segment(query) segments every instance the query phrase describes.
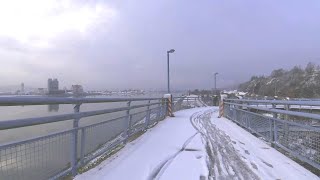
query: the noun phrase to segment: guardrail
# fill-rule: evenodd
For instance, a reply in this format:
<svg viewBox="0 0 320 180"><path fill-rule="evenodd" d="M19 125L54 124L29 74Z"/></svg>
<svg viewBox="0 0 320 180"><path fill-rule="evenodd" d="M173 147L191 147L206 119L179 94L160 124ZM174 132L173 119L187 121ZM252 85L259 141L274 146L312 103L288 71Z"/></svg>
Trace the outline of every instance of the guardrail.
<svg viewBox="0 0 320 180"><path fill-rule="evenodd" d="M205 106L205 105L200 99L198 96L192 96L194 97L186 96L183 96L179 97L174 97L173 100L173 110L174 112L179 111L183 109L187 109L195 107ZM201 104L198 104L199 103Z"/></svg>
<svg viewBox="0 0 320 180"><path fill-rule="evenodd" d="M173 100L173 110L174 112L184 109L192 108L193 106L197 106L193 103L198 99L199 101L199 97L192 97L186 96L182 96L180 97L174 97Z"/></svg>
<svg viewBox="0 0 320 180"><path fill-rule="evenodd" d="M299 112L299 109L289 107L294 106L307 106L320 107L320 101L312 101L268 100L229 99L225 99L224 102L224 116L240 125L249 131L258 135L267 141L269 141L273 146L284 150L304 162L309 164L319 170L320 166L320 114L309 112ZM282 110L276 108L280 106L284 109Z"/></svg>
<svg viewBox="0 0 320 180"><path fill-rule="evenodd" d="M29 126L40 125L58 122L73 121L73 126L67 130L16 142L12 142L0 145L0 179L57 179L65 176L69 174L73 176L77 175L77 170L96 158L120 145L125 145L130 137L134 136L138 133L144 131L148 128L152 127L159 121L165 118L167 113L167 100L162 98L64 98L42 97L0 97L0 106L20 106L58 104L70 104L74 105L74 113L41 117L0 121L0 130L10 131L10 129L21 128ZM91 111L81 112L80 108L82 104L95 103L110 103L113 102L125 102L126 106ZM83 126L79 126L79 120L87 121L86 117L116 113L116 112L122 112L126 115L118 115L109 120ZM179 97L177 102L181 102L186 97ZM183 110L183 106L177 104L176 107ZM133 102L140 102L133 106Z"/></svg>

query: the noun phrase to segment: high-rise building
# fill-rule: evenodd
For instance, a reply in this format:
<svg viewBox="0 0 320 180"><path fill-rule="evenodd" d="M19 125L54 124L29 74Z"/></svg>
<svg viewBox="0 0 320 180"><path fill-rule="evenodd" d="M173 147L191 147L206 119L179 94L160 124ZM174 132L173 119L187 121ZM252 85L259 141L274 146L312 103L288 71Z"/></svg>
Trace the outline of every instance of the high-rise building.
<svg viewBox="0 0 320 180"><path fill-rule="evenodd" d="M48 92L51 90L52 83L52 79L50 77L48 80L47 86Z"/></svg>
<svg viewBox="0 0 320 180"><path fill-rule="evenodd" d="M21 88L20 93L22 93L22 95L25 91L24 87L24 83L21 83Z"/></svg>
<svg viewBox="0 0 320 180"><path fill-rule="evenodd" d="M48 81L48 93L51 94L55 94L59 93L59 81L57 79L53 79L49 78Z"/></svg>

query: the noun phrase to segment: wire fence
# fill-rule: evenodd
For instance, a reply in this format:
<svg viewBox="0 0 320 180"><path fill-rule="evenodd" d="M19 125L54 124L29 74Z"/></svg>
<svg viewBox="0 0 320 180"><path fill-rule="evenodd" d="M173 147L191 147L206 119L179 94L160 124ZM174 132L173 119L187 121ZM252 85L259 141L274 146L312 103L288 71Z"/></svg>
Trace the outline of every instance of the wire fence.
<svg viewBox="0 0 320 180"><path fill-rule="evenodd" d="M239 100L235 101L229 100L224 101L224 116L232 120L242 126L249 131L258 135L265 140L270 142L271 144L288 152L293 156L304 162L309 164L320 171L320 128L312 122L319 122L320 118L320 114L315 114L293 111L292 109L282 110L276 109L276 104L271 104L270 108L264 108L251 106L246 102L242 102ZM253 103L259 104L258 99Z"/></svg>
<svg viewBox="0 0 320 180"><path fill-rule="evenodd" d="M53 175L62 172L70 167L70 146L71 142L72 130L67 131L46 136L39 138L32 139L16 143L9 144L1 146L0 153L0 175L1 179L45 179L49 178Z"/></svg>
<svg viewBox="0 0 320 180"><path fill-rule="evenodd" d="M0 130L10 131L10 129L19 128L23 128L29 126L65 121L73 121L73 127L68 130L47 135L16 142L11 142L0 145L0 179L10 180L29 179L35 180L50 179L59 179L68 175L75 176L79 168L86 166L88 163L100 156L109 152L119 145L125 145L129 138L140 132L143 132L152 127L165 118L167 114L167 100L162 98L129 98L125 99L97 98L11 98L0 98L0 106L4 106L55 104L75 104L74 109L74 113L42 117L21 119L4 121L0 121ZM109 102L126 102L127 106L110 109L106 109L84 112L80 112L80 106L84 103L107 103ZM102 119L92 124L80 123L80 121L90 121L90 117L95 116ZM182 105L183 97L176 106L179 110L189 108L189 106ZM112 118L107 115L123 111ZM141 102L132 104L131 102Z"/></svg>
<svg viewBox="0 0 320 180"><path fill-rule="evenodd" d="M172 99L174 99L173 104L173 110L174 112L179 111L184 109L188 109L196 107L201 107L206 105L201 101L200 101L198 96L191 97L189 96L185 96L183 97L177 97Z"/></svg>
<svg viewBox="0 0 320 180"><path fill-rule="evenodd" d="M33 118L5 121L0 122L1 129L7 129L32 125L47 123L56 122L63 120L68 120L74 118L74 125L72 129L62 132L55 133L48 135L12 143L9 143L0 145L0 179L49 179L51 178L56 179L77 171L77 169L89 161L110 150L116 145L123 144L128 137L129 131L133 133L146 130L149 126L145 124L149 114L147 110L130 114L130 110L142 107L149 107L155 105L159 107L154 111L156 112L166 108L166 103L150 101L164 101L161 99L148 99L149 103L144 105L140 105L117 108L109 110L104 110L85 112L81 113L76 110L74 114L51 116L52 117ZM127 111L128 115L82 127L78 127L79 120L84 117L97 116L101 114L111 113L120 111ZM158 116L154 121L156 122L165 117ZM69 99L57 99L68 103ZM46 100L50 103L56 99ZM134 99L130 99L127 101L139 101ZM33 99L30 105L35 103ZM106 99L107 103L111 99ZM42 104L47 102L37 102ZM92 102L96 102L94 99ZM99 101L104 102L100 99ZM113 98L111 101L114 102Z"/></svg>

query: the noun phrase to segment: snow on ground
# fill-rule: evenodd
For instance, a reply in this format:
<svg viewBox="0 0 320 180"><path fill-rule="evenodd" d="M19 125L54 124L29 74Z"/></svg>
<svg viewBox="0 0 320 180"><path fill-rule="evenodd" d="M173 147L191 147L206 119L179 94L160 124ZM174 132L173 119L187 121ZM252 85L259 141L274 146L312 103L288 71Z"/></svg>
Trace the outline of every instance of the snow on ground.
<svg viewBox="0 0 320 180"><path fill-rule="evenodd" d="M93 169L83 174L77 176L75 179L79 180L86 179L92 179L125 180L129 179L133 180L156 179L183 179L187 180L198 179L202 173L206 176L206 170L204 166L205 162L205 152L199 134L193 127L189 120L193 113L203 110L207 110L210 108L198 108L176 112L174 118L168 118L161 122L156 126L148 131L136 140L128 144L119 152ZM188 149L196 149L200 151L188 151ZM187 152L183 150L187 148Z"/></svg>
<svg viewBox="0 0 320 180"><path fill-rule="evenodd" d="M211 119L211 121L216 127L222 133L229 137L235 149L240 155L243 160L253 171L256 174L262 179L285 179L295 180L309 179L307 180L316 179L320 179L318 177L307 170L295 162L276 150L271 147L261 140L257 138L248 132L229 120L224 118L219 119L215 118L218 114L214 114Z"/></svg>
<svg viewBox="0 0 320 180"><path fill-rule="evenodd" d="M134 141L129 143L120 151L96 167L85 173L77 176L75 179L80 180L84 179L133 180L149 180L153 179L164 180L175 180L236 179L282 179L299 180L306 179L310 180L319 178L279 152L273 149L264 142L225 118L217 118L217 108L207 107L180 111L175 113L176 117L166 119Z"/></svg>

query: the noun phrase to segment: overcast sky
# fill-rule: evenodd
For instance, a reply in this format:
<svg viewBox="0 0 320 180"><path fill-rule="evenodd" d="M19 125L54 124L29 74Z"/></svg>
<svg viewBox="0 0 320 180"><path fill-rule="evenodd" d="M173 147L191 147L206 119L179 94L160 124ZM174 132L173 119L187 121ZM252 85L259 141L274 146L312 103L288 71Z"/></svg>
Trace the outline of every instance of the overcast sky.
<svg viewBox="0 0 320 180"><path fill-rule="evenodd" d="M233 85L247 80L253 75L269 74L273 69L280 68L290 69L295 65L304 66L310 61L320 64L320 0L312 0L183 0L122 0L101 1L67 0L56 1L50 0L0 0L0 86L14 85L23 82L30 87L45 87L48 77L58 78L62 86L69 87L73 84L83 84L85 89L144 88L166 88L166 51L173 48L177 51L170 56L171 82L172 89L203 88L213 88L213 72L219 72L218 87Z"/></svg>

